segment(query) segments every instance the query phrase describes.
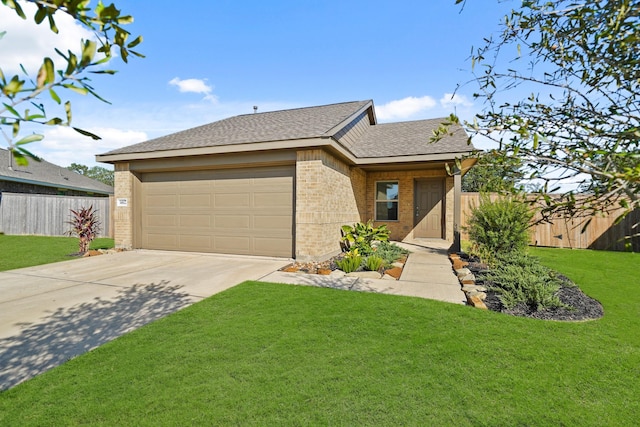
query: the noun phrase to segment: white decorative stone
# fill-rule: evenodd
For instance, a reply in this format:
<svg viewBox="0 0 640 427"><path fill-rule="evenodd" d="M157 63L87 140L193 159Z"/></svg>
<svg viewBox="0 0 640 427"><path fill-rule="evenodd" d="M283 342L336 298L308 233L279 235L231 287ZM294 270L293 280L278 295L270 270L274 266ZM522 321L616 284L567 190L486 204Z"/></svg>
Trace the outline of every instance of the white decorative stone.
<svg viewBox="0 0 640 427"><path fill-rule="evenodd" d="M467 268L463 268L456 270L456 274L459 278L465 276L469 274L471 274L471 270L470 270Z"/></svg>

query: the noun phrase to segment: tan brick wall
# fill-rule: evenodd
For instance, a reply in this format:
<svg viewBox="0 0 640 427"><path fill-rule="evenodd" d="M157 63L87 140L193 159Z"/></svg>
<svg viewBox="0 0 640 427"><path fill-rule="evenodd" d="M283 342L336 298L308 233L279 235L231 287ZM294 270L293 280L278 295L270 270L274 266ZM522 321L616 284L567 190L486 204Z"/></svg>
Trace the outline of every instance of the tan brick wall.
<svg viewBox="0 0 640 427"><path fill-rule="evenodd" d="M296 260L323 260L339 253L340 226L360 221L366 201L364 186L366 182L366 174L357 168L352 168L321 149L302 150L297 153L296 178Z"/></svg>
<svg viewBox="0 0 640 427"><path fill-rule="evenodd" d="M114 196L116 199L116 205L114 208L114 232L115 246L119 248L131 249L133 245L133 192L134 176L129 170L129 163L121 163L115 165L114 182ZM128 206L117 206L117 199L127 199Z"/></svg>
<svg viewBox="0 0 640 427"><path fill-rule="evenodd" d="M445 180L445 239L453 242L454 197L453 188L453 177L449 177L444 169L431 169L404 171L390 171L368 172L366 183L366 214L364 221L375 218L375 183L379 181L399 181L399 198L398 221L382 222L373 222L376 226L386 223L390 231L390 239L401 241L406 238L413 239L414 217L414 196L415 180L422 178L441 178Z"/></svg>

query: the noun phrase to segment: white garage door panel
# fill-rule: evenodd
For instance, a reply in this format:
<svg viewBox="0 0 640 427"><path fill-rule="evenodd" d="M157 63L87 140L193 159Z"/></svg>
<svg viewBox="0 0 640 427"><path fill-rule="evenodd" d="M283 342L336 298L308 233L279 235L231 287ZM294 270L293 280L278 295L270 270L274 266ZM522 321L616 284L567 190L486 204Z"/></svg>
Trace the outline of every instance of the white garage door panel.
<svg viewBox="0 0 640 427"><path fill-rule="evenodd" d="M293 166L272 168L250 168L238 170L196 171L153 173L143 174L141 178L141 244L142 248L292 257L293 251Z"/></svg>

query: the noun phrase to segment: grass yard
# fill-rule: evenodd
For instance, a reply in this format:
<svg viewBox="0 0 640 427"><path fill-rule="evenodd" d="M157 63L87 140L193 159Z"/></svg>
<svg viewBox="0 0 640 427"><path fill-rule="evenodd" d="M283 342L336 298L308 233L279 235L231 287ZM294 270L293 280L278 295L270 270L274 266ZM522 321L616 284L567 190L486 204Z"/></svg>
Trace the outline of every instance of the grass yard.
<svg viewBox="0 0 640 427"><path fill-rule="evenodd" d="M78 253L78 238L68 237L30 236L10 236L0 234L0 271L4 271L14 269L55 262L73 259L69 254ZM93 241L91 245L91 249L106 249L115 247L113 239L105 238L98 238Z"/></svg>
<svg viewBox="0 0 640 427"><path fill-rule="evenodd" d="M0 425L150 425L391 425L619 426L636 425L640 416L640 303L637 274L638 254L535 248L534 254L578 283L584 291L604 304L605 316L599 320L580 323L562 323L521 318L423 299L295 286L247 282L137 330L0 395Z"/></svg>

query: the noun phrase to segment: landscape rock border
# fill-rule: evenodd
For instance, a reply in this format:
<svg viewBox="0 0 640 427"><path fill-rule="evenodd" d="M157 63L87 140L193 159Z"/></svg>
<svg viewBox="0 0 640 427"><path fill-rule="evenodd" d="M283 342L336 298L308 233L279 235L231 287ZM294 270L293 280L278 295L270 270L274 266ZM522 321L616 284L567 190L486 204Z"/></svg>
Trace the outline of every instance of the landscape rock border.
<svg viewBox="0 0 640 427"><path fill-rule="evenodd" d="M336 264L337 260L342 259L339 255L328 260L320 262L294 262L280 269L279 271L302 274L311 274L330 275L334 277L340 277L344 276L353 277L359 277L372 279L395 280L399 280L406 261L406 257L404 262L398 261L394 262L392 268L376 272L365 270L359 270L348 274L339 269Z"/></svg>
<svg viewBox="0 0 640 427"><path fill-rule="evenodd" d="M467 304L480 309L488 310L488 308L484 302L487 296L486 292L487 290L484 286L476 285L476 278L472 271L467 268L469 262L462 259L460 255L456 253L451 253L449 256L452 266L461 286L462 291L465 293Z"/></svg>
<svg viewBox="0 0 640 427"><path fill-rule="evenodd" d="M571 309L564 308L536 311L532 311L523 306L508 310L503 307L497 293L488 289L482 283L482 279L477 278L475 274L488 270L487 265L474 262L470 262L458 253L451 253L449 257L462 289L465 294L468 305L481 309L494 311L516 316L532 318L543 320L568 321L582 321L599 319L604 316L604 309L600 302L583 293L579 287L564 276L560 275L561 279L567 284L561 287L559 293L560 300L571 307Z"/></svg>

